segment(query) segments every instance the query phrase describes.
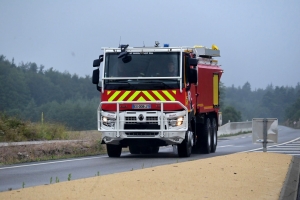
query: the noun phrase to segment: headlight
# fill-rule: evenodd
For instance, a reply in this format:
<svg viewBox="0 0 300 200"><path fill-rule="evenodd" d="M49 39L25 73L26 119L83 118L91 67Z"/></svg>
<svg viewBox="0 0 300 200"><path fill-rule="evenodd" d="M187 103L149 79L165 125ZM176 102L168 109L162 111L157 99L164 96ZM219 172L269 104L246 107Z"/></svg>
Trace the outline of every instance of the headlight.
<svg viewBox="0 0 300 200"><path fill-rule="evenodd" d="M179 117L178 119L177 117L177 126L179 126L183 124L183 117Z"/></svg>
<svg viewBox="0 0 300 200"><path fill-rule="evenodd" d="M103 117L102 119L103 123L107 122L108 121L107 117Z"/></svg>
<svg viewBox="0 0 300 200"><path fill-rule="evenodd" d="M169 126L170 126L174 127L179 126L183 124L184 117L179 117L177 118L169 119Z"/></svg>
<svg viewBox="0 0 300 200"><path fill-rule="evenodd" d="M115 121L116 119L105 117L107 116L103 116L102 119L103 126L104 125L110 127L114 127L115 123Z"/></svg>

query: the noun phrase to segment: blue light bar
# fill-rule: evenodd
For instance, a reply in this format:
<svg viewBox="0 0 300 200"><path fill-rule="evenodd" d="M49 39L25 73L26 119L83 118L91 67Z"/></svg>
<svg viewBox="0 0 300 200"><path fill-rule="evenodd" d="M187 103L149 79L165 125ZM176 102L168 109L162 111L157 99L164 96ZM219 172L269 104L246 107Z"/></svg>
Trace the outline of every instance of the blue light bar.
<svg viewBox="0 0 300 200"><path fill-rule="evenodd" d="M169 47L169 44L164 44L164 47Z"/></svg>

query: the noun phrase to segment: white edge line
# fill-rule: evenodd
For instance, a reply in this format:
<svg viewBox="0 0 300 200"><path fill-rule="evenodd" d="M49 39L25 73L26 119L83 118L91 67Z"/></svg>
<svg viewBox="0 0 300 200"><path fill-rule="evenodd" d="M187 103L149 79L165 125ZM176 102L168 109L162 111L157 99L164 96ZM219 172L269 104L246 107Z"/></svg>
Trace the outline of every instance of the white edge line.
<svg viewBox="0 0 300 200"><path fill-rule="evenodd" d="M100 156L85 158L81 158L66 160L56 161L41 163L31 164L25 165L13 166L0 168L0 170L7 169L19 168L24 167L37 166L41 165L54 164L59 163L70 162L75 161L86 160L99 158L103 157L107 157L107 155L105 156Z"/></svg>
<svg viewBox="0 0 300 200"><path fill-rule="evenodd" d="M227 147L230 146L235 146L233 145L225 145L223 146L218 146L217 148Z"/></svg>

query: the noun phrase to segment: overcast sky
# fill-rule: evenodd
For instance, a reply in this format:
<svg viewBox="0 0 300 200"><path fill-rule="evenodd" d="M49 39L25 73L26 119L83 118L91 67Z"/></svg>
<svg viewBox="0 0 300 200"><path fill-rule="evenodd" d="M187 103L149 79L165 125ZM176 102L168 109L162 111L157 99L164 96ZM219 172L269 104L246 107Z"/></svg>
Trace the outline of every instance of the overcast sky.
<svg viewBox="0 0 300 200"><path fill-rule="evenodd" d="M219 47L221 54L219 62L224 70L222 81L226 86L242 86L248 81L251 85L252 90L265 87L271 83L275 86L295 86L300 80L300 0L212 0L208 1L196 0L183 1L179 0L134 0L119 1L99 0L72 0L67 1L55 0L0 0L0 53L10 60L14 59L15 64L34 62L39 66L43 64L47 70L51 67L61 72L67 71L72 74L83 76L92 74L92 63L102 52L100 47L117 47L121 36L121 43L128 44L132 46L153 46L155 41L160 41L161 44L168 43L172 46L188 46L201 45L209 47L214 43Z"/></svg>

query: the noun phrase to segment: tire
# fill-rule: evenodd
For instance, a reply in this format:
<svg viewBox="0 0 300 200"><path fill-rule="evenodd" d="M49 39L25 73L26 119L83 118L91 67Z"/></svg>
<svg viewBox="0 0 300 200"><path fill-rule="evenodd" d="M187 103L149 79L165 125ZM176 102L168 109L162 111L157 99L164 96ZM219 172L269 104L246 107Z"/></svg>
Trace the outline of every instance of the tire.
<svg viewBox="0 0 300 200"><path fill-rule="evenodd" d="M140 154L140 148L137 146L135 146L131 145L130 147L129 145L129 150L131 154Z"/></svg>
<svg viewBox="0 0 300 200"><path fill-rule="evenodd" d="M120 157L122 151L122 147L119 145L106 144L107 152L109 157Z"/></svg>
<svg viewBox="0 0 300 200"><path fill-rule="evenodd" d="M203 129L203 133L202 131L200 141L201 149L201 153L208 154L211 152L211 123L209 118L206 118L205 121Z"/></svg>
<svg viewBox="0 0 300 200"><path fill-rule="evenodd" d="M189 135L188 137L188 131L185 136L185 138L182 142L182 143L177 145L178 152L178 156L181 157L190 157L192 150L192 144L191 146L189 139L188 140Z"/></svg>
<svg viewBox="0 0 300 200"><path fill-rule="evenodd" d="M212 132L211 137L211 151L209 152L214 153L216 152L217 144L217 137L218 139L217 130L217 126L216 119L214 116L211 120L211 134Z"/></svg>
<svg viewBox="0 0 300 200"><path fill-rule="evenodd" d="M201 135L204 129L204 124L202 124L200 123L201 119L200 115L198 115L196 116L195 127L194 125L195 129L195 136L196 134L195 140L195 144L192 148L192 153L196 153L197 154L201 153L201 145L202 135Z"/></svg>
<svg viewBox="0 0 300 200"><path fill-rule="evenodd" d="M153 146L151 149L151 151L153 154L157 154L159 151L159 146Z"/></svg>

